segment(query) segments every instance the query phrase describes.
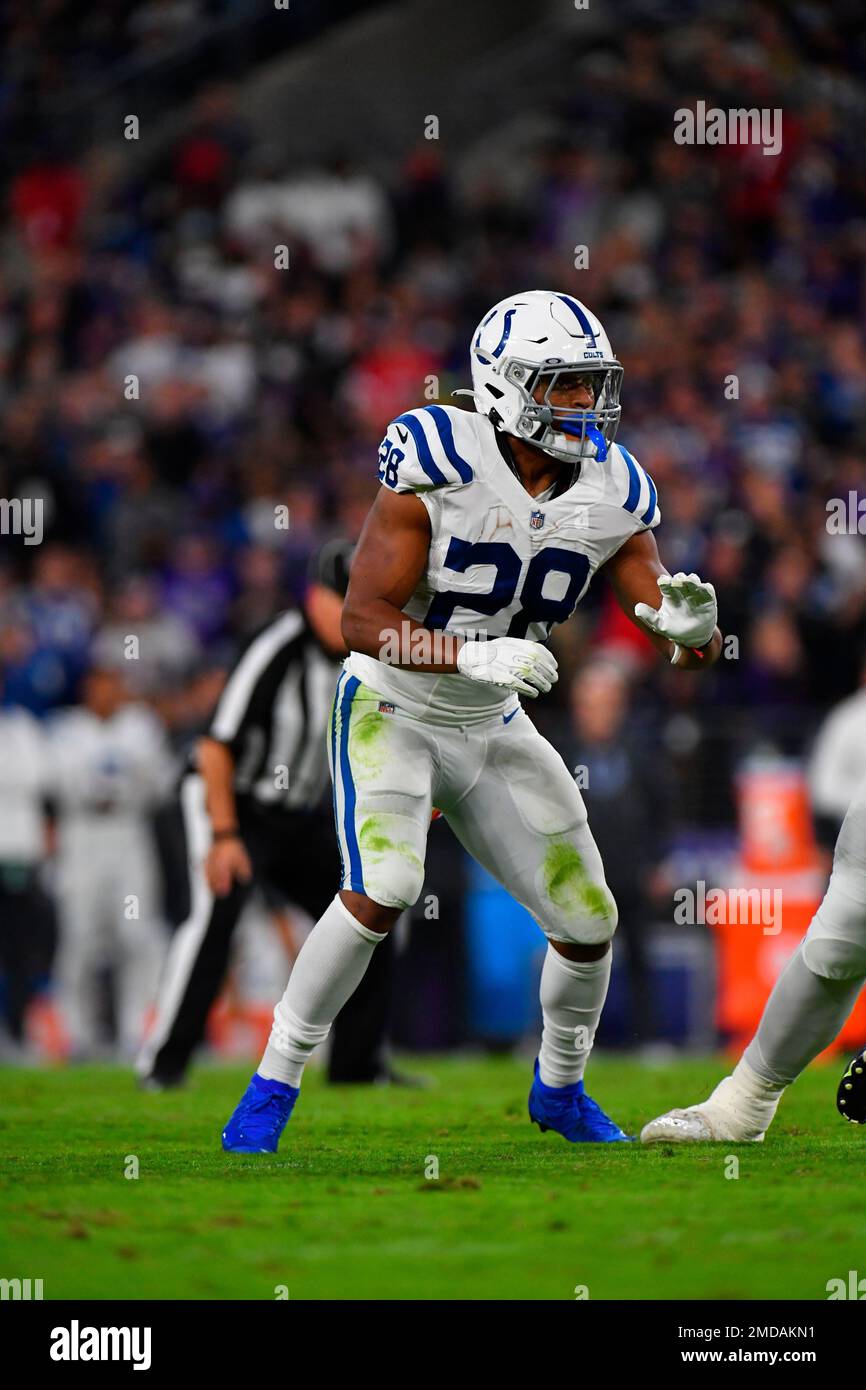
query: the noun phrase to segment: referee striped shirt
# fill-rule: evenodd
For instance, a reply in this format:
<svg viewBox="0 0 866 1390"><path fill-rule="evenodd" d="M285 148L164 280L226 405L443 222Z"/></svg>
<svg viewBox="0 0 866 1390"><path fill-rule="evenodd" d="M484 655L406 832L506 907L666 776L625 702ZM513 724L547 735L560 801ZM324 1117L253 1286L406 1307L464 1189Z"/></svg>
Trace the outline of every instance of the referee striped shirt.
<svg viewBox="0 0 866 1390"><path fill-rule="evenodd" d="M235 766L234 790L237 796L249 796L260 806L269 810L308 809L318 806L329 779L326 730L340 663L326 655L300 609L279 613L248 645L229 674L213 717L208 736L230 748Z"/></svg>

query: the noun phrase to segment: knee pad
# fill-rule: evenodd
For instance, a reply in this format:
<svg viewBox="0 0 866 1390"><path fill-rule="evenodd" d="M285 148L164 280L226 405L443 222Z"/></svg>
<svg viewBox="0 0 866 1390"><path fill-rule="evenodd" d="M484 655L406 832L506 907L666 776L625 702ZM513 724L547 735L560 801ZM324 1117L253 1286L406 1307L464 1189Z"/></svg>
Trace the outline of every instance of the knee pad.
<svg viewBox="0 0 866 1390"><path fill-rule="evenodd" d="M866 894L862 878L840 869L837 861L824 898L811 923L803 942L803 961L812 973L830 979L845 979L866 978Z"/></svg>
<svg viewBox="0 0 866 1390"><path fill-rule="evenodd" d="M588 833L581 835L577 826L571 833L550 836L544 846L543 856L535 877L533 910L543 930L551 939L585 945L603 944L613 937L618 921L617 907L606 881L597 848Z"/></svg>
<svg viewBox="0 0 866 1390"><path fill-rule="evenodd" d="M831 980L845 980L866 979L866 940L862 943L819 935L811 937L807 934L803 944L803 962L814 975Z"/></svg>
<svg viewBox="0 0 866 1390"><path fill-rule="evenodd" d="M593 901L594 911L579 910L555 921L551 918L539 921L542 930L550 940L579 945L599 945L611 941L618 925L618 908L607 886L598 886Z"/></svg>
<svg viewBox="0 0 866 1390"><path fill-rule="evenodd" d="M424 880L424 864L417 848L414 822L396 814L383 814L370 817L361 824L358 837L363 869L364 893L382 906L405 909L414 905L420 895Z"/></svg>

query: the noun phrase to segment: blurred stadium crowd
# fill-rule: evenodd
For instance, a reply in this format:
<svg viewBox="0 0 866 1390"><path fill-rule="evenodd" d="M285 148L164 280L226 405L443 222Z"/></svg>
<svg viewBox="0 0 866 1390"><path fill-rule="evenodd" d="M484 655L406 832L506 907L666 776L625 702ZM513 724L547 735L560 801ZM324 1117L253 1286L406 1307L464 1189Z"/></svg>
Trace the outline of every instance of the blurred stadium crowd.
<svg viewBox="0 0 866 1390"><path fill-rule="evenodd" d="M467 384L469 334L490 304L522 287L567 288L600 314L625 370L621 438L655 478L662 512L659 547L669 569L695 570L715 584L730 656L700 681L664 670L597 583L557 647L566 674L538 717L563 746L581 742L580 692L570 699L570 680L601 659L624 672L624 722L669 760L666 824L730 824L734 769L758 745L802 757L828 709L858 688L866 652L866 548L862 534L829 532L827 500L866 494L866 199L864 45L846 7L686 5L674 24L665 5L625 4L629 22L559 49L570 95L532 117L507 161L450 147L444 105L440 139L423 139L423 114L391 168L362 160L350 143L310 166L300 132L265 137L245 119L241 85L217 65L191 88L185 123L141 153L130 142L77 148L73 133L38 115L55 82L84 83L111 32L110 62L159 61L182 29L213 14L197 2L112 8L123 22L82 28L82 7L57 1L9 8L0 110L6 202L0 299L0 496L44 499L43 543L0 538L0 690L4 707L44 720L77 703L89 667L117 667L131 696L150 706L178 755L204 724L233 651L275 610L302 592L311 555L331 535L356 536L377 487L377 444L390 417ZM674 111L703 98L708 106L782 108L783 151L771 159L757 145L689 146L673 142ZM139 636L138 659L125 660L124 638ZM289 530L274 527L278 507L288 507Z"/></svg>

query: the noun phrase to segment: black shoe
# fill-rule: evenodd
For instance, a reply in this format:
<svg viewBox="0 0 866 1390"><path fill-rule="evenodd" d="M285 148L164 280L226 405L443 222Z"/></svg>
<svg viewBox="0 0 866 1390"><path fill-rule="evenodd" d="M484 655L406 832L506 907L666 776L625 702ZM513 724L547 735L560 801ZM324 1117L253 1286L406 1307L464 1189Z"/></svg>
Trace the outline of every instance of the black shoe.
<svg viewBox="0 0 866 1390"><path fill-rule="evenodd" d="M839 1113L852 1123L866 1124L866 1050L853 1059L841 1080L837 1091L836 1102Z"/></svg>

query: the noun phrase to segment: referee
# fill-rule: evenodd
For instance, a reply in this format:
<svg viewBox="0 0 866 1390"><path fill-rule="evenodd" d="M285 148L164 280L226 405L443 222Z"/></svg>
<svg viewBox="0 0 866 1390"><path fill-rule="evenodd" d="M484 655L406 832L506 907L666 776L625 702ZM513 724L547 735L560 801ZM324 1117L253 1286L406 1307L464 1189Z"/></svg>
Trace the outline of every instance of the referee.
<svg viewBox="0 0 866 1390"><path fill-rule="evenodd" d="M142 1085L157 1090L180 1085L226 975L232 935L254 883L261 888L269 904L294 901L316 921L331 900L341 869L331 811L322 804L328 777L326 727L344 647L340 629L342 602L348 583L351 546L335 540L322 549L302 606L281 613L252 640L229 674L207 735L200 739L179 790L189 888L189 912L172 939L159 990L155 1025L135 1063ZM335 1021L328 1078L335 1083L390 1080L383 1058L393 956L389 938L377 951L363 983Z"/></svg>

